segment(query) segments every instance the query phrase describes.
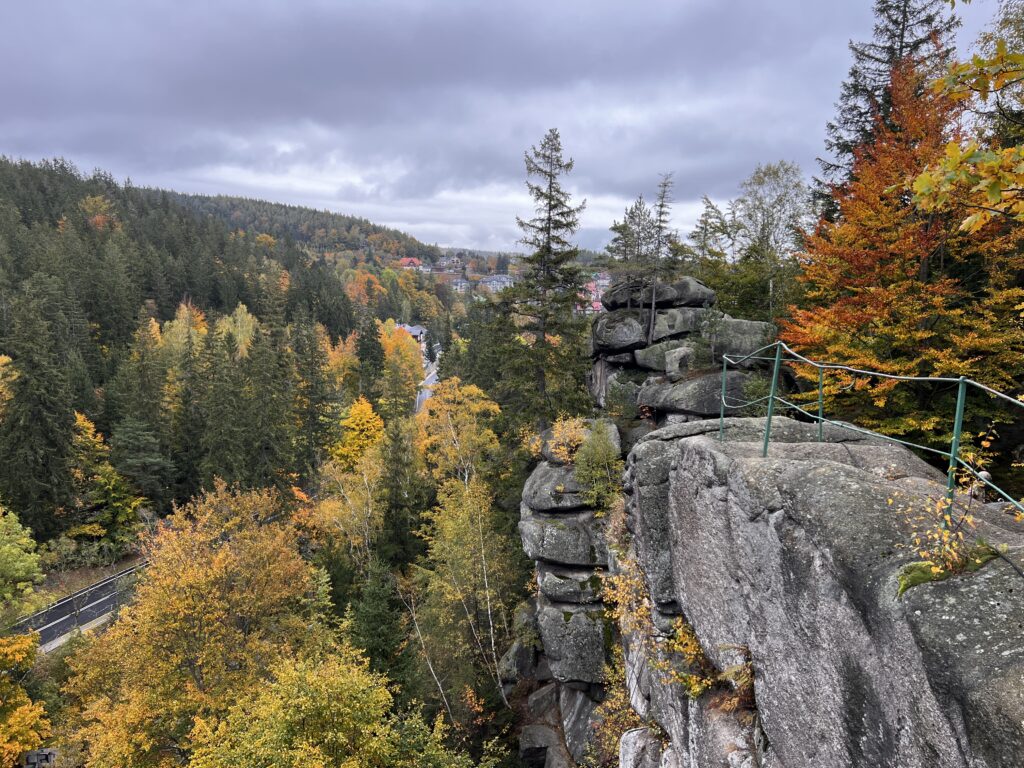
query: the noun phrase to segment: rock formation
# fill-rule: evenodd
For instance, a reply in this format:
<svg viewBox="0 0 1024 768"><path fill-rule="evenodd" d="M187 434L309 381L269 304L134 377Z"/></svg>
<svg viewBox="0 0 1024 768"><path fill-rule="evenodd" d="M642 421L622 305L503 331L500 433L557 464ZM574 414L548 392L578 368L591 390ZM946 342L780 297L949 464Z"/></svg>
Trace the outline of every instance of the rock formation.
<svg viewBox="0 0 1024 768"><path fill-rule="evenodd" d="M899 573L918 555L907 548L909 517L944 495L944 476L900 446L828 424L819 443L817 427L776 416L768 458L761 458L764 419L731 415L719 440L722 354L746 355L763 345L771 327L727 317L711 309L715 297L707 287L689 278L658 289L654 344L646 345L650 296L635 286L614 286L593 326L593 395L620 427L625 459L625 532L609 542L608 520L587 507L573 468L544 443L541 460L524 488L520 527L525 552L536 562L537 598L517 616L517 642L503 660L503 681L524 693L527 724L521 735L521 757L533 768L570 768L584 759L606 691L603 671L614 641L622 643L630 704L645 725L620 735L620 765L630 768L806 768L810 766L1006 768L1024 765L1024 580L1009 562L1024 560L1023 530L999 505L971 501L981 537L1009 548L975 573L920 585L897 597ZM615 627L602 601L602 579L635 567L643 582L643 626ZM669 648L683 625L693 634L706 667L726 681L692 698L672 673ZM726 372L726 397L742 399L755 372L751 363Z"/></svg>

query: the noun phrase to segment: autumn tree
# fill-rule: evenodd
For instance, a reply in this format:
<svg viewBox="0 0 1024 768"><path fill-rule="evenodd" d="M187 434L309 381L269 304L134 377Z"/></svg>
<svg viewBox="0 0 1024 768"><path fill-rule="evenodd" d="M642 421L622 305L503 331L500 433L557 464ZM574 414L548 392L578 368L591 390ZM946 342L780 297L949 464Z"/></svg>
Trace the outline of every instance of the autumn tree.
<svg viewBox="0 0 1024 768"><path fill-rule="evenodd" d="M74 674L67 687L77 713L73 721L72 738L81 743L89 766L166 766L171 755L176 763L189 760L200 724L223 718L243 694L271 676L271 670L284 659L312 652L328 641L322 620L326 603L321 576L300 556L295 531L282 515L279 501L269 492L232 493L220 487L170 516L145 551L149 561L131 604L123 608L110 628L96 637L70 660Z"/></svg>
<svg viewBox="0 0 1024 768"><path fill-rule="evenodd" d="M332 457L343 471L351 470L367 451L382 439L385 422L375 413L371 404L364 397L360 397L351 405L347 416L341 421L341 438L331 451Z"/></svg>
<svg viewBox="0 0 1024 768"><path fill-rule="evenodd" d="M245 695L219 724L204 725L197 733L198 747L189 764L193 768L234 768L241 765L257 765L269 768L296 768L313 765L329 768L473 768L470 759L450 751L444 743L444 728L430 729L415 711L395 716L387 678L369 669L365 658L345 643L324 657L299 661L287 660L276 666L271 683Z"/></svg>
<svg viewBox="0 0 1024 768"><path fill-rule="evenodd" d="M1019 252L1020 233L996 225L969 237L958 231L958 216L929 215L914 207L903 190L904 181L920 173L955 135L956 104L941 94L921 92L921 78L909 62L892 71L890 113L876 116L876 141L855 151L854 178L838 198L840 216L837 222L822 221L808 241L802 260L809 307L795 310L782 335L787 342L810 357L901 376L969 376L995 388L1009 389L1020 374L1024 337L1014 308L1024 296L1013 282L1023 265ZM838 374L827 377L828 412L891 434L918 437L922 440L951 424L955 386L929 384L898 384L892 381ZM980 400L968 403L968 416L984 414L989 406Z"/></svg>
<svg viewBox="0 0 1024 768"><path fill-rule="evenodd" d="M522 271L520 281L506 293L519 320L524 338L522 344L509 345L505 371L521 366L530 379L523 383L523 415L543 430L561 411L579 409L587 399L583 390L583 370L586 364L582 342L585 320L576 312L584 286L583 273L577 262L578 251L572 240L585 204L573 205L570 192L563 187L564 176L573 170L574 162L564 157L559 132L551 128L539 144L525 154L528 190L534 202L534 215L529 219L516 218L523 233L522 243L531 251L521 259Z"/></svg>
<svg viewBox="0 0 1024 768"><path fill-rule="evenodd" d="M45 714L43 705L30 699L20 682L34 665L37 648L37 635L15 635L0 638L0 766L11 768L20 765L20 759L25 752L39 747L52 730Z"/></svg>
<svg viewBox="0 0 1024 768"><path fill-rule="evenodd" d="M452 478L466 484L483 469L496 454L499 446L497 438L490 425L500 412L499 407L479 388L473 385L464 385L456 376L434 385L431 398L425 401L423 409L417 418L419 449L435 479L440 483Z"/></svg>
<svg viewBox="0 0 1024 768"><path fill-rule="evenodd" d="M915 60L923 76L937 76L950 58L953 47L953 36L961 22L949 12L948 0L874 0L875 24L871 41L848 44L854 61L841 87L836 117L826 125L826 147L831 157L818 160L828 184L842 184L851 178L857 147L877 141L879 127L892 128L898 124L890 118L893 107L893 94L890 87L890 74L893 68L908 60ZM819 193L828 196L827 189L820 188ZM919 79L917 88L923 87Z"/></svg>
<svg viewBox="0 0 1024 768"><path fill-rule="evenodd" d="M24 677L33 666L38 639L37 634L0 636L0 766L14 766L25 751L37 748L49 733L50 727L42 705L30 699L22 684ZM18 615L32 607L35 587L42 579L39 556L35 551L35 544L27 528L22 526L15 515L0 508L0 629L6 628Z"/></svg>
<svg viewBox="0 0 1024 768"><path fill-rule="evenodd" d="M474 710L474 697L498 706L505 702L498 671L501 654L511 641L512 612L518 592L519 577L514 542L501 533L500 514L494 505L490 491L480 478L474 477L466 483L451 478L439 488L437 506L425 514L426 523L422 532L427 548L424 565L413 574L419 590L420 613L416 620L421 628L420 651L437 668L442 670L449 690L459 694L472 690L473 696L451 704L459 723L469 724L479 715Z"/></svg>
<svg viewBox="0 0 1024 768"><path fill-rule="evenodd" d="M502 648L508 639L512 595L516 595L516 562L511 539L502 533L499 514L483 475L499 444L489 424L500 410L478 388L453 378L439 383L418 418L420 450L439 485L437 506L424 514L426 523L421 534L428 547L422 568L417 570L414 583L420 588L421 618L416 620L421 653L430 660L447 643L448 653L436 661L464 686L494 700L503 700L497 669Z"/></svg>
<svg viewBox="0 0 1024 768"><path fill-rule="evenodd" d="M392 319L380 325L380 340L384 355L378 389L379 393L379 410L386 421L411 415L415 405L419 383L423 376L422 358L418 343L403 329L397 327Z"/></svg>
<svg viewBox="0 0 1024 768"><path fill-rule="evenodd" d="M72 496L68 505L60 512L66 521L67 528L64 535L87 548L91 545L97 552L91 559L110 562L125 554L135 545L140 522L138 514L145 500L134 492L129 483L110 463L110 448L90 420L82 414L76 412L71 462Z"/></svg>

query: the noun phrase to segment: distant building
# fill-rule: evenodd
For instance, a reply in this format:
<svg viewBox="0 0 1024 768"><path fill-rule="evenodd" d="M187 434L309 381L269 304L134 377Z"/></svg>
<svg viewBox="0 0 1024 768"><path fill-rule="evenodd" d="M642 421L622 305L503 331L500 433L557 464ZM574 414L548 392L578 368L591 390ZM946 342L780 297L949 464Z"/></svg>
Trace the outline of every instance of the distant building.
<svg viewBox="0 0 1024 768"><path fill-rule="evenodd" d="M473 285L470 282L464 278L460 277L451 281L450 286L455 293L463 294L467 293Z"/></svg>
<svg viewBox="0 0 1024 768"><path fill-rule="evenodd" d="M420 269L422 265L421 260L415 257L404 257L399 259L397 263L398 267L405 269Z"/></svg>
<svg viewBox="0 0 1024 768"><path fill-rule="evenodd" d="M422 344L427 332L427 329L419 325L397 324L397 328L404 330L418 342Z"/></svg>
<svg viewBox="0 0 1024 768"><path fill-rule="evenodd" d="M479 282L480 287L490 293L495 294L505 289L513 286L515 282L514 278L508 275L490 275L482 278Z"/></svg>

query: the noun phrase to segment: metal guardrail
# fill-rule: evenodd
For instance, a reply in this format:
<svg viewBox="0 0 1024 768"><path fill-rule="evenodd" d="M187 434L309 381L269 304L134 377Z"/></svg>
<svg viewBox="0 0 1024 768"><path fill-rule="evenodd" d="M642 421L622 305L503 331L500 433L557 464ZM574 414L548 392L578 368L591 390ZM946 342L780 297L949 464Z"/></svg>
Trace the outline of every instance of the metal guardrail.
<svg viewBox="0 0 1024 768"><path fill-rule="evenodd" d="M818 362L803 356L793 350L783 342L777 341L741 357L723 354L719 439L724 441L724 424L726 409L743 407L766 402L766 420L761 456L767 457L775 406L779 403L809 418L818 424L818 442L823 441L823 426L827 424L941 456L947 460L947 498L951 501L955 493L957 472L961 467L1023 514L1024 505L995 484L991 479L968 464L961 456L961 442L966 401L970 387L1024 409L1023 402L966 377L919 377L895 375L859 369L840 364ZM899 381L955 384L957 388L957 399L953 421L953 433L948 450L921 445L858 427L851 424L826 418L824 414L824 387L826 371L841 371L856 375ZM769 396L754 400L729 403L727 396L727 374L729 365L735 366L749 360L772 362ZM810 365L818 371L817 413L813 413L779 395L778 386L780 370L784 362ZM761 355L773 350L773 356Z"/></svg>
<svg viewBox="0 0 1024 768"><path fill-rule="evenodd" d="M38 632L44 645L112 612L124 604L133 587L123 583L148 566L148 561L144 561L118 572L60 599L38 611L18 619L4 631L10 634L22 634L30 632Z"/></svg>

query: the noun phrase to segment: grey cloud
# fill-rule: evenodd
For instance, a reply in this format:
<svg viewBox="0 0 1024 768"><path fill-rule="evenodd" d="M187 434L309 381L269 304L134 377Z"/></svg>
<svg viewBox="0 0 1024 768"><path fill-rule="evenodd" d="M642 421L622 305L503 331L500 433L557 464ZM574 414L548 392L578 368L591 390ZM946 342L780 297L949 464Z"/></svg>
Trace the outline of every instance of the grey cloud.
<svg viewBox="0 0 1024 768"><path fill-rule="evenodd" d="M659 172L675 171L681 208L705 195L726 198L758 162L791 158L810 172L848 60L845 41L870 33L870 0L819 2L792 0L650 0L627 5L609 0L534 0L501 4L463 0L239 0L154 2L56 0L36 3L7 3L0 10L0 152L35 159L60 153L87 169L97 165L134 181L190 191L238 193L350 212L398 225L432 242L509 248L515 242L514 215L522 212L522 152L551 126L561 127L565 147L578 163L571 183L582 195L624 202L654 188ZM608 223L590 216L580 237L587 245L600 246ZM965 10L975 20L992 14L992 0L980 0Z"/></svg>

